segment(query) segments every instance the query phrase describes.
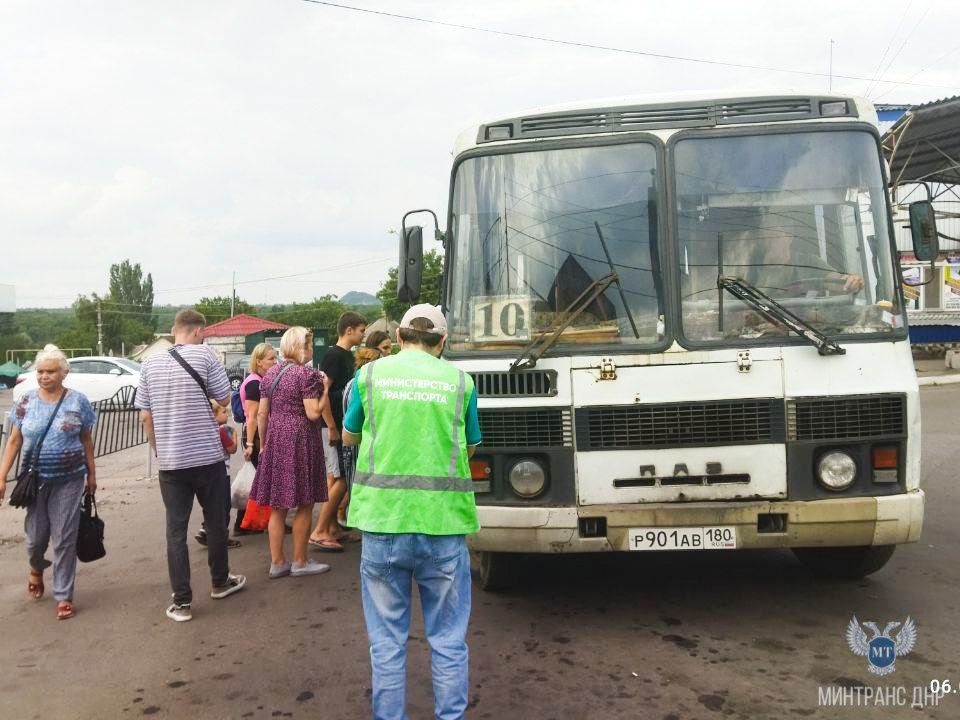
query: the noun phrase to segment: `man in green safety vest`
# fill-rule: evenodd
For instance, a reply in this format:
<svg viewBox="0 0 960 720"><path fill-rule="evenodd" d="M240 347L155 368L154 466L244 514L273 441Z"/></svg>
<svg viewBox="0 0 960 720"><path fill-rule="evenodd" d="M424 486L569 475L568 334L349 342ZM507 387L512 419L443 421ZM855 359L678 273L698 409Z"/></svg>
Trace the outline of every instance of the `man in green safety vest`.
<svg viewBox="0 0 960 720"><path fill-rule="evenodd" d="M343 423L343 443L359 447L347 523L363 532L361 567L362 599L371 651L374 720L405 720L406 647L409 629L412 580L418 584L427 639L431 648L436 717L440 720L463 719L468 701L468 649L465 641L471 606L470 564L465 535L480 530L468 460L481 440L474 383L469 375L440 358L447 332L446 318L438 307L422 303L407 310L397 331L401 352L365 365L356 373L355 384Z"/></svg>

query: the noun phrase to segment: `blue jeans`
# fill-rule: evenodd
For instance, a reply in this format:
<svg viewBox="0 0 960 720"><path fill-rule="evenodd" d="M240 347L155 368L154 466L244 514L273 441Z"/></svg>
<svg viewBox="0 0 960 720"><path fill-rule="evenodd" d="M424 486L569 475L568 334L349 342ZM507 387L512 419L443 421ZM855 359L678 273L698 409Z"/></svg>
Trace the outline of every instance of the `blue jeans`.
<svg viewBox="0 0 960 720"><path fill-rule="evenodd" d="M372 676L373 715L375 720L405 720L406 650L410 622L412 581L416 581L421 599L426 637L430 646L436 719L441 720L458 720L464 717L468 701L468 649L465 641L471 607L471 581L469 556L464 535L434 536L419 534L385 534L364 532L361 563L362 600L370 645Z"/></svg>

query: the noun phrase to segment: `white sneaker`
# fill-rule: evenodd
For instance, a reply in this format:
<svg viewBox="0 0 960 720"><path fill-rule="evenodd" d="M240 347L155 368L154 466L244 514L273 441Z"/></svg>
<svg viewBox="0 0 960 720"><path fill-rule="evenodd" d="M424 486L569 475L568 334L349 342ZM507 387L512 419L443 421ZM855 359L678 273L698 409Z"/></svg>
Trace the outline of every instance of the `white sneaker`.
<svg viewBox="0 0 960 720"><path fill-rule="evenodd" d="M295 563L291 565L290 576L295 577L320 574L330 570L330 565L318 562L311 559L304 564L300 565Z"/></svg>
<svg viewBox="0 0 960 720"><path fill-rule="evenodd" d="M230 574L226 585L219 587L214 587L211 592L211 597L215 599L221 599L239 591L245 586L246 578L244 575L236 574L238 575Z"/></svg>
<svg viewBox="0 0 960 720"><path fill-rule="evenodd" d="M190 621L192 618L191 604L180 604L174 603L169 606L166 611L167 617L176 622L183 622Z"/></svg>
<svg viewBox="0 0 960 720"><path fill-rule="evenodd" d="M290 574L291 570L291 563L287 562L282 564L271 564L269 571L269 578L274 579L284 577Z"/></svg>

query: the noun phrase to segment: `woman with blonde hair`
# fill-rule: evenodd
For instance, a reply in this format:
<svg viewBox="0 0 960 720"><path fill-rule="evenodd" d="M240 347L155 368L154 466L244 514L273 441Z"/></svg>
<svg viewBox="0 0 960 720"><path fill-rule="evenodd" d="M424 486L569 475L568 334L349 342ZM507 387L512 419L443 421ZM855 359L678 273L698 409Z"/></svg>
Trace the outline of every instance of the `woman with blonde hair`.
<svg viewBox="0 0 960 720"><path fill-rule="evenodd" d="M311 575L328 571L330 566L308 559L307 550L314 503L327 501L326 469L322 446L320 420L328 402L328 388L323 375L306 366L313 357L313 336L305 327L291 327L281 337L280 350L285 362L273 366L262 378L257 418L258 432L262 442L257 471L250 497L257 504L272 508L268 528L271 559L269 578ZM285 518L290 509L295 509L292 534L293 562L287 562L284 552Z"/></svg>
<svg viewBox="0 0 960 720"><path fill-rule="evenodd" d="M253 348L249 364L249 373L243 381L240 387L239 392L244 412L245 419L242 438L244 459L257 466L261 442L257 430L257 418L261 397L261 382L263 377L277 362L277 353L273 346L267 343L260 343Z"/></svg>
<svg viewBox="0 0 960 720"><path fill-rule="evenodd" d="M25 462L34 462L39 472L40 486L37 498L27 509L25 525L30 572L27 592L38 601L45 592L43 577L45 568L53 564L53 595L57 602L56 617L61 620L72 618L75 613L73 602L77 560L76 545L80 516L80 502L84 492L92 495L97 490L92 433L96 419L91 403L81 392L66 389L63 384L70 367L63 352L54 345L47 345L36 357L35 364L38 388L25 393L13 410L13 426L0 465L0 502L5 494L7 477L19 452L23 448ZM46 560L45 554L51 539L53 543L53 562Z"/></svg>

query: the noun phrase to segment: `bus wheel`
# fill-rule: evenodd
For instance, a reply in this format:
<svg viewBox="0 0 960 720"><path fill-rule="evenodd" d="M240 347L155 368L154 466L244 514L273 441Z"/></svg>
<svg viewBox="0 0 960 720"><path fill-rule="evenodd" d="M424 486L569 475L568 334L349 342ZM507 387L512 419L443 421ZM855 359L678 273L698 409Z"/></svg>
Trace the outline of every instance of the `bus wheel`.
<svg viewBox="0 0 960 720"><path fill-rule="evenodd" d="M516 558L512 554L497 552L481 551L474 553L478 566L478 571L474 576L478 586L483 590L489 592L496 592L509 589L515 584L518 578Z"/></svg>
<svg viewBox="0 0 960 720"><path fill-rule="evenodd" d="M817 574L835 577L853 579L862 578L879 570L889 561L895 550L895 545L814 548L793 548L794 554L807 569Z"/></svg>

